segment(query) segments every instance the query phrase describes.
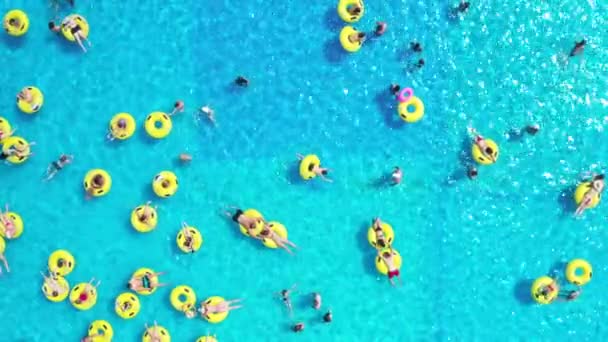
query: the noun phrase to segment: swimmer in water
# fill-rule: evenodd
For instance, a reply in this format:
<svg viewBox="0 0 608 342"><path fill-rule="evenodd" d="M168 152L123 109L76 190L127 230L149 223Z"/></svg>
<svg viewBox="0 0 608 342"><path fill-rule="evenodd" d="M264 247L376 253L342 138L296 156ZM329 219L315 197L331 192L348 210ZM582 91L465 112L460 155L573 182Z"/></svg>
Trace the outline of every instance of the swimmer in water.
<svg viewBox="0 0 608 342"><path fill-rule="evenodd" d="M209 121L215 125L216 123L215 118L215 114L213 109L206 105L206 106L201 107L200 110L203 114L205 114Z"/></svg>
<svg viewBox="0 0 608 342"><path fill-rule="evenodd" d="M321 167L321 165L316 165L312 163L311 163L308 168L309 171L320 177L325 181L330 182L332 182L332 180L328 178L327 179L328 172L329 174L330 169ZM299 154L296 154L297 158L300 160L304 159L304 155L297 153Z"/></svg>
<svg viewBox="0 0 608 342"><path fill-rule="evenodd" d="M209 315L214 314L226 313L233 310L238 309L244 307L241 305L232 306L231 304L240 303L243 299L236 299L234 300L224 300L218 303L214 304L209 304L204 301L202 301L198 310L202 318L210 319Z"/></svg>
<svg viewBox="0 0 608 342"><path fill-rule="evenodd" d="M401 169L397 166L395 166L392 172L391 177L391 182L392 180L391 186L394 186L400 184L402 180L403 173Z"/></svg>
<svg viewBox="0 0 608 342"><path fill-rule="evenodd" d="M511 141L521 140L524 136L524 132L532 136L536 135L539 131L541 127L537 124L531 124L526 126L522 129L512 129L506 134L507 138Z"/></svg>
<svg viewBox="0 0 608 342"><path fill-rule="evenodd" d="M425 64L425 63L424 59L420 58L422 59L419 59L417 63L414 65L417 69L421 69Z"/></svg>
<svg viewBox="0 0 608 342"><path fill-rule="evenodd" d="M596 197L600 197L604 189L605 185L604 174L600 174L598 175L594 175L590 181L589 189L586 191L580 203L575 212L575 216L580 216L584 211L590 207Z"/></svg>
<svg viewBox="0 0 608 342"><path fill-rule="evenodd" d="M396 84L391 84L389 88L390 92L394 95L396 96L399 92L401 89L400 85Z"/></svg>
<svg viewBox="0 0 608 342"><path fill-rule="evenodd" d="M477 168L471 165L470 165L467 170L467 177L471 180L472 180L476 179L478 175L478 171Z"/></svg>
<svg viewBox="0 0 608 342"><path fill-rule="evenodd" d="M181 100L178 100L174 103L174 107L172 111L167 115L171 116L175 115L175 114L183 112L185 107L185 103Z"/></svg>
<svg viewBox="0 0 608 342"><path fill-rule="evenodd" d="M322 298L320 294L316 292L315 292L313 293L312 294L313 302L312 306L315 310L319 310L321 308L322 302Z"/></svg>
<svg viewBox="0 0 608 342"><path fill-rule="evenodd" d="M587 40L583 39L579 42L575 42L575 46L572 49L569 55L569 57L572 57L583 54L586 43L586 41Z"/></svg>
<svg viewBox="0 0 608 342"><path fill-rule="evenodd" d="M293 331L297 333L301 332L303 331L305 327L304 323L300 322L297 322L292 328Z"/></svg>
<svg viewBox="0 0 608 342"><path fill-rule="evenodd" d="M133 276L129 281L127 285L128 288L136 292L141 291L146 291L150 292L156 288L161 287L168 285L164 283L159 283L158 277L166 272L159 272L153 273L147 272L142 275Z"/></svg>
<svg viewBox="0 0 608 342"><path fill-rule="evenodd" d="M578 285L576 290L562 291L558 292L558 300L567 301L572 301L578 298L582 292L582 288Z"/></svg>
<svg viewBox="0 0 608 342"><path fill-rule="evenodd" d="M58 160L57 160L53 162L47 167L46 176L45 180L48 181L52 179L56 174L66 166L72 162L74 157L71 155L61 154Z"/></svg>
<svg viewBox="0 0 608 342"><path fill-rule="evenodd" d="M248 87L249 83L249 80L242 76L238 76L234 81L236 85L243 87Z"/></svg>
<svg viewBox="0 0 608 342"><path fill-rule="evenodd" d="M474 144L478 146L482 154L493 162L496 162L495 152L492 148L488 146L487 142L484 137L479 134L474 128L470 127L468 127L468 132L471 137L473 140Z"/></svg>
<svg viewBox="0 0 608 342"><path fill-rule="evenodd" d="M49 21L48 24L48 28L53 32L57 33L61 32L61 26L56 24L54 21Z"/></svg>
<svg viewBox="0 0 608 342"><path fill-rule="evenodd" d="M377 36L381 36L385 33L387 28L387 24L384 22L377 22L376 24L375 35Z"/></svg>
<svg viewBox="0 0 608 342"><path fill-rule="evenodd" d="M181 153L178 157L179 159L182 163L186 163L192 161L192 156L189 154L185 153Z"/></svg>
<svg viewBox="0 0 608 342"><path fill-rule="evenodd" d="M410 43L410 47L413 52L420 53L423 51L420 43L414 41Z"/></svg>
<svg viewBox="0 0 608 342"><path fill-rule="evenodd" d="M293 310L292 305L290 298L290 294L296 289L297 285L298 284L294 284L291 288L287 289L284 289L278 293L276 294L280 295L280 297L282 301L287 309L290 315L291 315Z"/></svg>
<svg viewBox="0 0 608 342"><path fill-rule="evenodd" d="M333 319L331 310L327 310L329 311L323 316L323 319L324 323L328 323L332 322Z"/></svg>

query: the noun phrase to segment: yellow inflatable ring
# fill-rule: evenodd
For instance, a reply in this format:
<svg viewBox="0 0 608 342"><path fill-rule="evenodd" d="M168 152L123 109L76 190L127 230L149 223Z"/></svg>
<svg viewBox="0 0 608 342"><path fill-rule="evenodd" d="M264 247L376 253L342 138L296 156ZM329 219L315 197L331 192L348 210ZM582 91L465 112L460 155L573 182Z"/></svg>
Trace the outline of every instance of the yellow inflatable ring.
<svg viewBox="0 0 608 342"><path fill-rule="evenodd" d="M92 169L85 175L83 184L86 192L95 197L103 196L109 192L111 188L112 182L111 177L108 172L102 169ZM104 180L104 184L99 188L93 187L93 181L96 176L101 176Z"/></svg>
<svg viewBox="0 0 608 342"><path fill-rule="evenodd" d="M242 215L243 215L250 218L263 218L262 214L258 211L254 209L248 209L244 211ZM258 236L261 231L262 231L264 227L264 223L261 219L252 231L252 232L254 236ZM251 237L249 230L245 227L239 224L239 226L241 233L247 236Z"/></svg>
<svg viewBox="0 0 608 342"><path fill-rule="evenodd" d="M115 311L118 316L124 319L130 319L136 316L140 311L141 306L139 300L137 296L133 294L128 292L124 292L117 296L115 303ZM127 308L123 309L126 304Z"/></svg>
<svg viewBox="0 0 608 342"><path fill-rule="evenodd" d="M7 212L6 215L10 221L11 221L15 228L15 232L13 236L9 238L5 235L6 228L0 219L0 236L1 236L10 240L11 239L15 239L21 236L24 227L22 219L17 213L13 212Z"/></svg>
<svg viewBox="0 0 608 342"><path fill-rule="evenodd" d="M421 99L415 96L411 96L408 101L399 103L398 108L398 113L401 119L409 123L414 123L422 119L425 113L424 108L425 110L424 104ZM413 112L410 112L408 108L411 106L415 107L414 108Z"/></svg>
<svg viewBox="0 0 608 342"><path fill-rule="evenodd" d="M140 280L143 276L147 276L150 283L158 283L158 277L156 276L151 276L156 273L152 269L146 268L141 268L134 272L134 273L131 278L140 278ZM138 291L134 291L141 295L150 295L154 293L157 289L156 285L155 287L150 288L146 289L142 289Z"/></svg>
<svg viewBox="0 0 608 342"><path fill-rule="evenodd" d="M576 285L581 286L587 284L591 280L592 276L592 267L588 261L581 259L574 259L567 264L566 271L566 277L568 281ZM579 275L579 269L581 272Z"/></svg>
<svg viewBox="0 0 608 342"><path fill-rule="evenodd" d="M12 132L12 128L9 121L6 119L2 117L0 117L0 129L1 135L0 142L2 142L6 139L9 138Z"/></svg>
<svg viewBox="0 0 608 342"><path fill-rule="evenodd" d="M590 190L592 186L592 182L584 182L580 184L579 184L576 189L574 195L574 199L577 205L580 205L586 193ZM601 193L597 193L592 200L590 204L589 208L594 208L600 203L601 197Z"/></svg>
<svg viewBox="0 0 608 342"><path fill-rule="evenodd" d="M145 205L140 205L133 210L131 214L130 220L133 227L137 231L142 233L146 233L154 230L157 225L158 221L157 211L152 207L148 208L149 212L149 216L146 223L140 220L140 216L144 213Z"/></svg>
<svg viewBox="0 0 608 342"><path fill-rule="evenodd" d="M214 336L208 335L206 336L202 336L197 339L196 342L218 342L216 338Z"/></svg>
<svg viewBox="0 0 608 342"><path fill-rule="evenodd" d="M66 276L72 272L75 266L75 260L71 253L65 250L56 250L49 256L48 263L48 267L51 272L56 275L61 276Z"/></svg>
<svg viewBox="0 0 608 342"><path fill-rule="evenodd" d="M394 239L394 232L392 226L385 222L381 222L381 228L386 240L387 245L382 247L377 245L376 233L373 224L368 230L367 238L368 236L368 241L372 247L379 249L386 248L391 246Z"/></svg>
<svg viewBox="0 0 608 342"><path fill-rule="evenodd" d="M474 143L472 146L472 156L474 160L478 163L482 165L489 165L495 162L487 158L482 152L478 145ZM496 162L499 156L499 148L497 144L493 140L489 139L485 139L486 142L489 148L491 148L493 152L492 154Z"/></svg>
<svg viewBox="0 0 608 342"><path fill-rule="evenodd" d="M380 256L376 256L375 262L376 268L381 274L386 275L388 274L388 268L386 264ZM402 259L400 255L397 250L396 252L393 248L392 253L395 259L395 265L397 269L400 269L402 265ZM387 248L381 250L381 254L382 253L386 251L391 252L391 249Z"/></svg>
<svg viewBox="0 0 608 342"><path fill-rule="evenodd" d="M193 289L190 286L181 285L176 287L171 291L170 296L170 300L171 304L177 311L182 312L186 312L195 308L196 304L196 296Z"/></svg>
<svg viewBox="0 0 608 342"><path fill-rule="evenodd" d="M44 101L44 97L40 89L36 87L32 86L25 87L31 92L32 96L32 104L18 97L17 98L17 105L20 110L25 113L30 114L38 112L42 108Z"/></svg>
<svg viewBox="0 0 608 342"><path fill-rule="evenodd" d="M4 253L6 246L5 240L1 237L0 238L0 254Z"/></svg>
<svg viewBox="0 0 608 342"><path fill-rule="evenodd" d="M315 155L306 155L300 162L299 171L301 178L305 180L309 180L315 178L316 174L312 170L315 166L318 167L320 166L320 159Z"/></svg>
<svg viewBox="0 0 608 342"><path fill-rule="evenodd" d="M70 41L74 42L76 40L70 29L66 24L69 19L73 19L81 29L79 31L84 38L88 38L90 28L88 23L85 18L77 14L73 14L68 16L62 21L61 28L62 33L65 38Z"/></svg>
<svg viewBox="0 0 608 342"><path fill-rule="evenodd" d="M203 243L203 238L199 231L194 227L188 226L181 229L178 233L176 238L176 242L179 249L185 253L193 253L199 250ZM185 229L188 231L191 238L190 247L187 246L186 242L187 238L183 231Z"/></svg>
<svg viewBox="0 0 608 342"><path fill-rule="evenodd" d="M152 187L155 194L160 197L169 197L173 196L176 192L178 188L178 180L176 176L173 172L169 171L162 171L153 178Z"/></svg>
<svg viewBox="0 0 608 342"><path fill-rule="evenodd" d="M20 164L26 161L29 157L31 152L29 143L21 137L12 136L3 140L2 151L5 156L7 161L13 164ZM19 150L20 156L16 154L12 154L13 149L18 145L22 148Z"/></svg>
<svg viewBox="0 0 608 342"><path fill-rule="evenodd" d="M17 37L24 35L28 31L29 27L29 20L25 12L20 10L16 9L10 11L5 14L3 21L4 27L6 31L9 35ZM12 20L17 20L22 24L18 27L10 26L5 23Z"/></svg>
<svg viewBox="0 0 608 342"><path fill-rule="evenodd" d="M285 226L278 222L272 221L268 223L268 227L279 236L285 239L288 237L288 233ZM279 246L272 239L268 238L262 238L262 243L268 248L276 249Z"/></svg>
<svg viewBox="0 0 608 342"><path fill-rule="evenodd" d="M208 322L216 324L221 322L226 319L229 313L230 312L224 312L220 313L206 314L204 316L205 318ZM214 305L222 302L226 300L225 299L221 297L217 296L214 296L207 298L204 303L207 305Z"/></svg>
<svg viewBox="0 0 608 342"><path fill-rule="evenodd" d="M75 286L71 291L69 297L72 304L75 308L82 311L91 309L95 305L97 301L97 290L92 286L87 283L80 283ZM78 303L75 301L80 300L80 297L83 293L87 287L87 286L91 288L90 292L86 295L87 299Z"/></svg>
<svg viewBox="0 0 608 342"><path fill-rule="evenodd" d="M343 48L347 51L353 53L358 51L361 47L362 46L362 42L352 42L349 40L349 36L354 33L358 33L360 31L357 31L354 27L350 26L345 26L341 31L339 37L340 42Z"/></svg>
<svg viewBox="0 0 608 342"><path fill-rule="evenodd" d="M70 292L70 287L68 282L63 276L57 276L53 279L65 290L60 294L55 291L53 291L50 285L46 279L43 284L42 291L47 299L52 302L60 302L66 299Z"/></svg>
<svg viewBox="0 0 608 342"><path fill-rule="evenodd" d="M88 332L88 337L93 337L93 342L111 342L114 333L112 327L110 323L104 320L96 320L89 325Z"/></svg>
<svg viewBox="0 0 608 342"><path fill-rule="evenodd" d="M537 303L544 304L549 304L557 298L559 291L559 289L556 285L556 289L552 291L545 295L541 294L541 289L545 287L555 283L555 280L547 276L543 276L536 279L533 283L531 289L531 293L532 297Z"/></svg>
<svg viewBox="0 0 608 342"><path fill-rule="evenodd" d="M118 113L110 120L109 127L111 133L114 138L121 140L125 140L131 137L134 133L136 129L135 119L128 113ZM119 121L124 120L125 124L124 128L119 127Z"/></svg>
<svg viewBox="0 0 608 342"><path fill-rule="evenodd" d="M166 113L160 112L153 112L147 116L145 122L144 127L147 133L152 137L157 139L161 139L165 137L170 134L172 127L172 122L170 117Z"/></svg>
<svg viewBox="0 0 608 342"><path fill-rule="evenodd" d="M166 328L165 328L161 326L156 326L158 327L151 327L148 329L156 329L157 334L155 335L160 336L160 342L170 342L171 338L169 333ZM147 329L144 333L142 337L142 342L154 342L153 338L152 337Z"/></svg>
<svg viewBox="0 0 608 342"><path fill-rule="evenodd" d="M365 8L362 0L340 0L337 8L338 14L342 20L349 23L353 23L360 20L364 14ZM359 5L362 11L358 14L352 14L348 12L348 8L355 5Z"/></svg>

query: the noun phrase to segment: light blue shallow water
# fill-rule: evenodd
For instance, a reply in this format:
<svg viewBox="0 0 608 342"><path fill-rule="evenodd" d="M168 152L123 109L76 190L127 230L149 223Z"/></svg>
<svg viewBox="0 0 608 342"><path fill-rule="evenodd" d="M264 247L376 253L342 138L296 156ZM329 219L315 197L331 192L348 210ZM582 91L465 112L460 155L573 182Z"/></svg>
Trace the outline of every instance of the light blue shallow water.
<svg viewBox="0 0 608 342"><path fill-rule="evenodd" d="M145 322L156 320L170 331L174 341L192 341L209 331L221 341L253 340L392 341L577 340L596 341L607 335L606 293L605 203L576 220L572 215L571 190L583 170L604 170L606 110L606 5L593 9L584 1L541 2L477 1L463 20L451 21L445 16L448 5L396 0L366 4L366 15L356 26L370 32L376 20L387 20L390 29L382 38L368 41L358 53L346 56L336 40L341 26L333 3L265 2L214 1L192 4L176 1L78 3L77 12L89 19L93 46L86 56L45 29L52 12L41 3L5 0L1 9L22 8L30 15L31 29L23 39L2 38L1 112L25 138L36 142L35 155L24 166L3 166L4 200L25 219L25 233L6 247L12 271L0 278L2 341L64 341L80 339L93 319L107 319L114 327L116 341L139 341ZM142 266L167 272L162 281L193 286L200 300L212 295L245 299L246 306L218 325L184 318L169 306L170 286L142 299L142 312L129 322L115 316L112 305L133 271ZM80 313L66 303L48 303L39 290L48 255L57 248L69 249L77 259L76 270L67 277L72 285L95 277L102 280L96 307ZM529 304L529 282L577 256L592 262L595 276L578 301L541 307ZM219 212L229 204L255 208L288 226L290 239L300 246L296 256L266 249L241 235ZM397 231L394 246L403 255L403 286L394 289L373 268L373 251L364 238L370 218L380 215ZM460 180L462 153L469 150L464 133L469 123L501 145L501 158L495 166L481 168L478 181ZM412 86L425 103L427 116L420 123L404 126L395 115L394 102L386 90L391 81ZM148 139L141 124L149 111L169 110L177 97L187 102L187 112L175 118L172 134L161 142ZM295 173L297 153L317 153L332 171L335 183L301 182ZM160 227L146 236L136 233L128 224L131 209L151 198L159 205ZM108 119L122 110L133 114L140 125L133 139L118 143L104 143ZM80 180L90 168L105 168L113 177L110 195L85 202ZM179 253L173 242L182 219L198 227L206 238L202 250L192 256ZM25 85L36 85L45 92L45 108L35 116L24 116L14 105L14 95ZM171 199L156 199L150 188L151 179L160 170L173 170L180 179L179 192ZM38 181L46 166L62 152L75 154L76 160L50 183ZM299 288L293 319L289 319L273 293L296 282ZM416 57L407 55L407 44L415 39L423 44L426 67L410 75L403 70ZM309 309L309 295L318 290L336 318L330 326L320 323L322 313ZM504 132L537 121L543 129L533 138L510 143ZM392 188L378 185L378 180L396 164L405 169L404 185ZM208 103L217 111L218 128L194 120L195 109ZM590 41L584 56L562 64L563 55L583 36ZM230 81L240 73L252 80L249 89L234 90ZM299 337L288 330L295 319L307 323L307 330ZM179 166L175 157L185 151L195 158L190 166Z"/></svg>

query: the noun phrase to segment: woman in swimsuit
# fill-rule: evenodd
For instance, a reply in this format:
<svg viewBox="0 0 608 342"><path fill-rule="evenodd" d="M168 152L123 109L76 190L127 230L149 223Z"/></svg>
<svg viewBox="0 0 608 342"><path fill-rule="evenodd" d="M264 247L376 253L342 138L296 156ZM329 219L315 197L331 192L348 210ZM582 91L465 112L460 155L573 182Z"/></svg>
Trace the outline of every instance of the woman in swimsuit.
<svg viewBox="0 0 608 342"><path fill-rule="evenodd" d="M331 169L321 167L320 165L316 165L311 163L308 167L308 170L316 175L320 177L325 181L330 182L332 182L332 180L327 178L327 175L330 170ZM300 160L304 159L304 156L298 153L299 154L296 154L297 158Z"/></svg>
<svg viewBox="0 0 608 342"><path fill-rule="evenodd" d="M590 187L584 195L582 200L575 212L575 215L579 216L587 209L590 207L593 200L596 196L600 196L604 189L605 184L604 177L604 173L599 175L595 175L592 177Z"/></svg>
<svg viewBox="0 0 608 342"><path fill-rule="evenodd" d="M90 187L89 188L86 194L86 199L90 199L93 194L94 194L96 190L102 189L105 184L106 180L101 174L96 174L91 181Z"/></svg>
<svg viewBox="0 0 608 342"><path fill-rule="evenodd" d="M291 288L287 289L284 289L277 293L280 297L280 298L288 310L288 311L291 316L292 312L292 304L290 298L290 294L296 289L297 285L298 284L294 284Z"/></svg>
<svg viewBox="0 0 608 342"><path fill-rule="evenodd" d="M260 222L266 223L263 217L257 218L253 218L246 216L242 210L234 206L230 208L236 210L234 214L232 214L228 211L224 211L226 216L232 218L233 221L246 228L248 232L254 231Z"/></svg>
<svg viewBox="0 0 608 342"><path fill-rule="evenodd" d="M400 272L398 268L395 266L394 255L391 248L391 250L390 251L386 251L382 252L380 250L378 251L378 255L383 261L386 265L388 269L388 273L387 275L391 284L391 285L395 286L396 285L393 279L395 277L396 277L400 280L401 280L400 276Z"/></svg>
<svg viewBox="0 0 608 342"><path fill-rule="evenodd" d="M375 233L376 241L377 248L380 249L387 247L388 245L386 238L382 229L382 222L379 218L375 218L373 222L373 228Z"/></svg>
<svg viewBox="0 0 608 342"><path fill-rule="evenodd" d="M292 250L289 248L290 246L296 248L298 247L293 243L287 239L283 238L277 234L265 224L263 229L258 235L254 237L260 240L267 239L274 241L276 245L286 250L288 253L293 254Z"/></svg>
<svg viewBox="0 0 608 342"><path fill-rule="evenodd" d="M151 342L162 342L161 335L158 329L158 325L156 321L154 321L154 325L153 327L149 327L146 322L145 324L145 328L149 335L151 340Z"/></svg>
<svg viewBox="0 0 608 342"><path fill-rule="evenodd" d="M79 297L74 300L74 304L81 304L85 302L89 299L89 295L100 285L101 281L99 280L98 280L96 285L93 285L95 278L92 278L85 286L85 287L80 294Z"/></svg>
<svg viewBox="0 0 608 342"><path fill-rule="evenodd" d="M496 159L494 155L495 151L493 151L493 149L487 145L487 142L484 137L479 134L474 128L470 127L469 126L468 131L469 133L473 139L473 143L477 145L484 156L489 159L493 162L496 162Z"/></svg>
<svg viewBox="0 0 608 342"><path fill-rule="evenodd" d="M144 204L143 209L138 216L138 220L143 224L149 227L151 227L151 223L150 222L152 215L152 210L157 208L157 206L156 205L153 209L150 205L152 201L147 201L145 205Z"/></svg>
<svg viewBox="0 0 608 342"><path fill-rule="evenodd" d="M201 303L201 307L197 310L201 314L201 318L205 318L209 319L208 315L213 314L217 314L231 311L242 307L242 305L231 306L231 304L239 303L243 299L236 299L234 300L225 300L219 303L215 304L206 304L204 300Z"/></svg>
<svg viewBox="0 0 608 342"><path fill-rule="evenodd" d="M62 21L62 26L69 28L76 41L83 51L86 53L87 51L82 42L82 41L86 41L90 48L91 44L90 42L82 33L81 28L75 20L71 16L66 18L65 18L63 22Z"/></svg>
<svg viewBox="0 0 608 342"><path fill-rule="evenodd" d="M8 203L6 204L5 205L5 211L3 214L0 209L0 222L4 227L4 233L6 237L6 238L11 239L14 235L16 231L16 228L13 221L8 214L9 212L9 207Z"/></svg>
<svg viewBox="0 0 608 342"><path fill-rule="evenodd" d="M69 291L71 289L68 287L62 287L60 283L58 282L56 277L52 274L54 273L49 272L49 276L46 275L42 272L40 272L44 279L44 284L48 285L52 291L51 293L53 297L57 297Z"/></svg>
<svg viewBox="0 0 608 342"><path fill-rule="evenodd" d="M190 253L194 253L194 250L192 245L193 241L192 235L189 230L190 229L186 229L190 226L185 222L182 222L182 228L181 232L183 233L185 238L184 245L188 250Z"/></svg>
<svg viewBox="0 0 608 342"><path fill-rule="evenodd" d="M1 159L5 159L12 156L16 156L22 159L33 155L35 154L30 151L29 153L26 153L26 150L31 146L35 145L37 143L33 142L29 142L31 143L24 143L26 144L18 143L10 147L8 153L5 153L4 149L0 158ZM8 163L8 161L5 162Z"/></svg>
<svg viewBox="0 0 608 342"><path fill-rule="evenodd" d="M164 283L159 283L157 279L161 275L165 272L159 272L157 273L147 273L143 275L134 277L129 280L127 287L132 290L136 292L144 290L152 290L155 288L162 287L168 285Z"/></svg>
<svg viewBox="0 0 608 342"><path fill-rule="evenodd" d="M127 121L124 119L122 118L118 120L116 124L117 128L121 130L125 130L127 126ZM113 141L117 138L116 137L113 132L111 127L110 126L109 131L106 136L106 139L109 141Z"/></svg>
<svg viewBox="0 0 608 342"><path fill-rule="evenodd" d="M40 105L35 105L33 102L33 95L29 87L24 87L17 95L17 100L22 100L26 102L31 105L33 110L37 110L39 106Z"/></svg>
<svg viewBox="0 0 608 342"><path fill-rule="evenodd" d="M174 103L174 107L171 113L169 113L169 116L172 116L178 113L180 113L184 111L185 105L183 101L182 100L178 100Z"/></svg>
<svg viewBox="0 0 608 342"><path fill-rule="evenodd" d="M58 160L57 160L53 162L47 167L46 176L45 180L48 181L52 179L56 174L68 164L72 162L73 158L73 155L71 155L61 154Z"/></svg>

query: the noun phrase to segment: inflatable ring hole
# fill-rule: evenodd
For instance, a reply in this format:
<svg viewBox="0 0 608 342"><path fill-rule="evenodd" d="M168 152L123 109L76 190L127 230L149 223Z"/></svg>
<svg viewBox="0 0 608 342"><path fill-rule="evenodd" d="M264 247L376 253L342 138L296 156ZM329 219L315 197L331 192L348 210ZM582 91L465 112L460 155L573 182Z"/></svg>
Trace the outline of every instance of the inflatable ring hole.
<svg viewBox="0 0 608 342"><path fill-rule="evenodd" d="M178 300L181 302L186 302L187 300L187 295L184 293L183 293L178 296Z"/></svg>
<svg viewBox="0 0 608 342"><path fill-rule="evenodd" d="M154 127L157 129L161 129L164 125L162 121L158 120L154 122Z"/></svg>

